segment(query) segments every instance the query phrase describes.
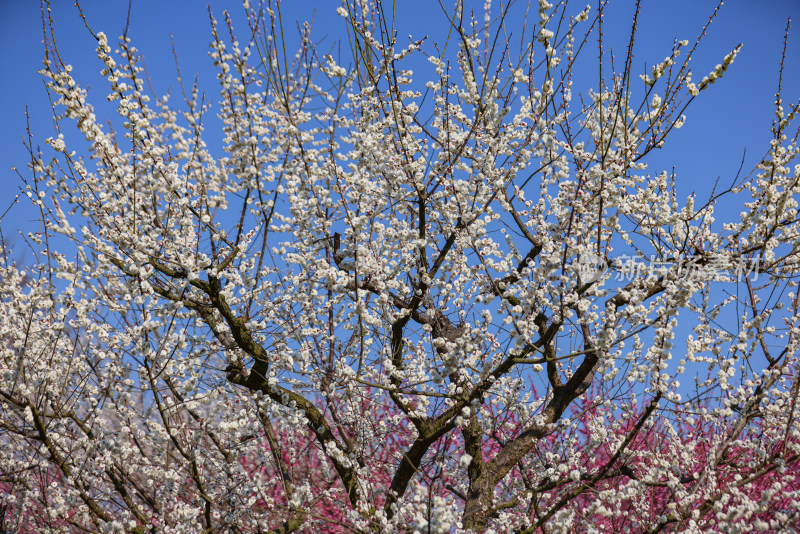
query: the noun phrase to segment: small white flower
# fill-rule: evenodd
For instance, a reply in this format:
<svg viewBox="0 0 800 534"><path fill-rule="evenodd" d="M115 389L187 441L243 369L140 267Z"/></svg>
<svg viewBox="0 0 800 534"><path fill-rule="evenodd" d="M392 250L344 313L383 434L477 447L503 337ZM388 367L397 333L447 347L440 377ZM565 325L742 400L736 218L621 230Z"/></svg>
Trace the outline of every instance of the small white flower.
<svg viewBox="0 0 800 534"><path fill-rule="evenodd" d="M590 5L587 5L585 9L580 13L576 16L574 17L574 21L577 23L582 22L588 19L588 17L591 7Z"/></svg>
<svg viewBox="0 0 800 534"><path fill-rule="evenodd" d="M651 108L653 109L657 109L661 106L662 102L662 101L661 97L657 94L656 93L653 97L651 104Z"/></svg>
<svg viewBox="0 0 800 534"><path fill-rule="evenodd" d="M66 148L63 138L63 134L59 134L57 139L49 138L45 141L51 145L53 149L59 152L65 152Z"/></svg>

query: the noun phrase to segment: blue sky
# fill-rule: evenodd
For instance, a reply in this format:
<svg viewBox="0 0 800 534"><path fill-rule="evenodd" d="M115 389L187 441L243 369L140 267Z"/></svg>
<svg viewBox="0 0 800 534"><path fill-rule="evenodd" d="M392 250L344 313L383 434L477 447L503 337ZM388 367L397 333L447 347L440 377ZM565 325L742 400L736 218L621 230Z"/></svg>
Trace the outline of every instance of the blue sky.
<svg viewBox="0 0 800 534"><path fill-rule="evenodd" d="M745 171L766 151L774 109L774 94L786 20L791 16L800 24L800 3L796 0L731 0L723 7L693 63L696 80L707 74L737 43L743 42L743 50L723 80L701 95L688 110L688 123L669 138L666 149L649 159L653 173L676 166L681 193L708 193L717 177L727 184L736 174L745 148L747 152ZM38 70L43 56L41 11L37 0L0 0L0 70L4 73L0 87L0 113L4 120L0 133L0 214L19 190L20 180L10 167L24 168L27 156L21 140L25 133L25 105L30 111L33 141L44 146L44 139L53 135L50 105ZM154 90L160 94L177 87L169 37L171 31L186 80L195 72L210 97L216 96L215 72L207 55L210 32L206 3L189 0L132 0L129 36L144 56ZM674 38L694 40L716 3L708 0L645 0L640 20L634 65L637 75L669 53ZM94 49L96 45L70 0L54 0L52 7L56 38L65 61L74 65L77 79L96 86L94 101L102 101L105 94ZM397 5L399 35L429 36L429 43L442 42L445 20L436 0L407 0ZM344 33L344 21L335 14L336 1L284 0L281 7L287 21L315 17L314 34L330 45ZM81 4L92 29L114 36L123 32L129 3L124 0L83 0ZM623 57L633 10L632 0L611 0L605 22L606 40L614 46L619 58ZM800 97L800 27L792 28L784 82L786 102ZM35 227L36 212L21 204L12 208L0 223L6 236ZM212 1L209 7L218 19L225 8L240 17L243 9L238 1ZM576 0L570 8L577 14L586 2ZM597 53L593 48L586 54L590 64Z"/></svg>

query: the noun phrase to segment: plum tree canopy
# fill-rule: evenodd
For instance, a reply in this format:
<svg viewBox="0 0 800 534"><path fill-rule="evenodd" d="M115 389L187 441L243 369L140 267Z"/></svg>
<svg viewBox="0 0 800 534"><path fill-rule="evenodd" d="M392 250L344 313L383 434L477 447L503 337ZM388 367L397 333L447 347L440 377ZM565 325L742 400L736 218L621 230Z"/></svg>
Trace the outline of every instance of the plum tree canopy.
<svg viewBox="0 0 800 534"><path fill-rule="evenodd" d="M594 83L577 71L577 58L596 54L602 10L540 0L526 12L513 4L442 7L449 23L435 38L397 36L389 2L356 0L320 9L347 22L337 50L322 49L310 24L294 24L282 18L279 1L245 4L247 28L211 18L211 57L219 75L215 96L180 80L181 103L151 94L134 43L95 32L97 65L108 85L87 91L49 36L44 70L58 132L40 152L32 143L25 192L41 214L41 231L26 237L37 262L24 267L10 259L7 242L0 268L0 517L3 532L275 532L690 532L788 529L800 521L798 369L800 340L797 103L776 99L772 140L754 170L720 181L709 198L679 196L671 169L649 167L649 155L664 146L736 59L736 46L707 73L691 70L698 41L680 41L642 73L632 60L636 18L625 54L600 56ZM117 116L99 116L104 98L116 107ZM741 214L715 220L723 203ZM222 129L223 147L210 141L210 128Z"/></svg>

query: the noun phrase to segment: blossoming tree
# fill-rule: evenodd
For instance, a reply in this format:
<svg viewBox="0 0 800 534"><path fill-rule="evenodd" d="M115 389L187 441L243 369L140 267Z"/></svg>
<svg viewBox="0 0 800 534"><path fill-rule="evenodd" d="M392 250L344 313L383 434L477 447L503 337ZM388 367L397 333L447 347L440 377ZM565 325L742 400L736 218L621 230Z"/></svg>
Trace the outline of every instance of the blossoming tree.
<svg viewBox="0 0 800 534"><path fill-rule="evenodd" d="M698 44L679 40L663 61L639 74L632 60L636 21L624 63L600 65L601 77L592 89L573 87L577 52L602 40L602 12L541 1L519 47L505 36L512 22L508 5L472 14L460 4L445 12L450 22L439 41L402 41L393 30L392 10L382 3L359 0L337 9L348 29L349 61L318 51L310 25L300 26L299 49L289 56L279 2L247 5L246 43L234 40L232 23L211 25L212 58L219 73L219 99L212 107L193 86L180 106L148 96L137 52L124 36L113 54L106 34L96 32L98 64L120 117L105 124L50 40L43 72L56 105L57 127L80 132L48 139L51 155L32 149L27 194L41 213L42 231L27 236L38 263L23 269L4 253L0 273L0 515L3 532L534 532L781 531L800 521L800 430L797 425L800 316L798 265L800 176L794 104L784 106L779 87L772 141L753 172L715 190L709 199L679 198L673 176L648 166L648 153L665 145L691 103L724 74L740 49L735 48L706 76L692 78L691 60ZM225 147L215 155L205 134L217 115ZM741 205L738 219L715 223L715 206Z"/></svg>

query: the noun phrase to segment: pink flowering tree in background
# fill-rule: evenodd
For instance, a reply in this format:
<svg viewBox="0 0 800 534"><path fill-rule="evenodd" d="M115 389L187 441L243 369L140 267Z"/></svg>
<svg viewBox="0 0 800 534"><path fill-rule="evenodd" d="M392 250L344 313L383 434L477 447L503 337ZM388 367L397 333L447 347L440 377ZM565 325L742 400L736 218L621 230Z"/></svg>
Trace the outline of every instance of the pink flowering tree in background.
<svg viewBox="0 0 800 534"><path fill-rule="evenodd" d="M212 59L218 71L219 91L213 105L198 86L183 86L184 103L149 94L139 56L127 37L114 44L98 31L96 56L107 86L86 91L49 37L44 71L58 129L43 152L32 145L23 187L41 215L41 230L26 236L37 256L24 267L14 261L6 241L0 265L0 521L3 532L273 532L628 532L785 531L800 523L800 430L798 426L800 182L795 111L778 90L772 140L757 166L703 199L679 197L673 176L647 162L735 60L737 46L711 72L692 75L692 59L699 42L677 41L664 60L640 73L632 62L636 18L626 56L601 65L593 86L575 87L577 53L602 43L602 11L541 0L524 23L504 6L442 8L450 25L426 41L396 36L390 5L358 0L329 8L345 22L341 58L317 48L313 29L301 22L293 53L278 2L244 5L249 25L236 38L232 21L211 22ZM108 98L119 116L101 117L91 103ZM225 146L217 154L207 130L220 124ZM740 216L717 222L715 208L737 206Z"/></svg>

